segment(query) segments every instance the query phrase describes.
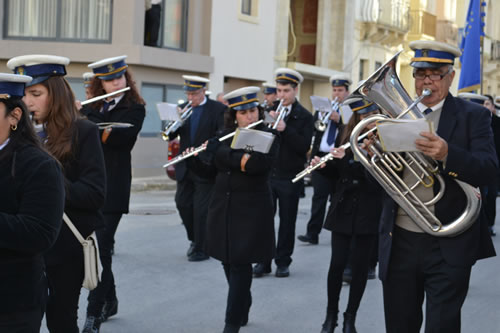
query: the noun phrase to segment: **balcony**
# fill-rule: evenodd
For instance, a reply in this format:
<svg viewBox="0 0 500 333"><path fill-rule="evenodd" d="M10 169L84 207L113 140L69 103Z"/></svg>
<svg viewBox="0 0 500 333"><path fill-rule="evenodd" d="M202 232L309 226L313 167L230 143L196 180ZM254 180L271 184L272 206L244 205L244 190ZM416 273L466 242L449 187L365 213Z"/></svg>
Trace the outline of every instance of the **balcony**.
<svg viewBox="0 0 500 333"><path fill-rule="evenodd" d="M436 38L437 17L434 15L422 10L410 10L410 34L416 38L411 38L412 40L423 39L429 39L429 37Z"/></svg>
<svg viewBox="0 0 500 333"><path fill-rule="evenodd" d="M380 43L389 46L396 46L402 43L406 34L409 30L409 17L410 7L407 0L363 0L361 4L361 11L358 20L362 38L373 43Z"/></svg>

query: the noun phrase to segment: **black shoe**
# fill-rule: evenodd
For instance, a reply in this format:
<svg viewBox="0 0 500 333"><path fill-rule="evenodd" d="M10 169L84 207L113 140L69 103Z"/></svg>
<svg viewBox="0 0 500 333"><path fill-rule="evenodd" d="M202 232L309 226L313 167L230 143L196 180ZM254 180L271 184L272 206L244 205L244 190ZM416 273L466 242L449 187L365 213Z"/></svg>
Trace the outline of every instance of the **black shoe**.
<svg viewBox="0 0 500 333"><path fill-rule="evenodd" d="M343 278L343 282L350 283L352 280L352 272L351 268L347 267L344 270L342 280Z"/></svg>
<svg viewBox="0 0 500 333"><path fill-rule="evenodd" d="M227 323L226 323L224 328L223 333L239 333L240 327L241 326L234 325Z"/></svg>
<svg viewBox="0 0 500 333"><path fill-rule="evenodd" d="M368 272L367 279L370 280L376 279L377 275L376 277L376 272L375 268L369 268Z"/></svg>
<svg viewBox="0 0 500 333"><path fill-rule="evenodd" d="M344 316L343 333L357 333L355 326L355 315L345 312L344 311Z"/></svg>
<svg viewBox="0 0 500 333"><path fill-rule="evenodd" d="M189 257L193 254L195 247L195 243L193 242L191 242L189 247L187 251L187 257Z"/></svg>
<svg viewBox="0 0 500 333"><path fill-rule="evenodd" d="M253 268L253 273L254 277L258 278L264 276L262 275L267 274L271 273L271 268L270 264L258 263Z"/></svg>
<svg viewBox="0 0 500 333"><path fill-rule="evenodd" d="M209 256L206 254L202 252L193 252L191 256L188 257L188 261L193 262L197 262L207 260L209 259Z"/></svg>
<svg viewBox="0 0 500 333"><path fill-rule="evenodd" d="M327 314L324 324L323 322L321 333L333 333L335 328L337 325L337 318L338 312L327 312Z"/></svg>
<svg viewBox="0 0 500 333"><path fill-rule="evenodd" d="M116 298L113 300L106 300L102 310L101 318L101 322L105 322L108 318L113 316L117 314L118 306L118 301Z"/></svg>
<svg viewBox="0 0 500 333"><path fill-rule="evenodd" d="M247 305L247 310L243 317L241 322L241 326L246 326L248 322L250 308L252 304L252 299L251 294L249 300L249 301Z"/></svg>
<svg viewBox="0 0 500 333"><path fill-rule="evenodd" d="M290 273L288 266L278 266L276 270L275 276L278 277L287 277L291 274Z"/></svg>
<svg viewBox="0 0 500 333"><path fill-rule="evenodd" d="M306 234L304 235L300 235L296 238L299 240L303 242L308 243L315 245L319 244L318 243L318 236L311 236L310 234Z"/></svg>
<svg viewBox="0 0 500 333"><path fill-rule="evenodd" d="M84 326L82 330L82 333L99 333L101 322L100 318L92 316L87 316Z"/></svg>

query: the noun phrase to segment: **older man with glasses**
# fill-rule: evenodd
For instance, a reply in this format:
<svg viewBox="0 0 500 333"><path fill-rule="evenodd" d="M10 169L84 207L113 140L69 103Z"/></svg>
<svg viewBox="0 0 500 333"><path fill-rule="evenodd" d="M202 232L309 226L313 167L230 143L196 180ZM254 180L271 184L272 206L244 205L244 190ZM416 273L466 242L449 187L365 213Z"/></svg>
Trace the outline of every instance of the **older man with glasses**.
<svg viewBox="0 0 500 333"><path fill-rule="evenodd" d="M449 237L439 237L425 232L390 198L384 199L380 233L380 262L379 275L383 283L386 330L390 333L419 333L424 318L422 308L425 295L425 332L455 333L460 332L460 313L468 291L471 268L476 260L496 255L486 226L477 221L469 228L458 235ZM422 153L438 162L440 175L444 178L446 189L443 197L429 208L443 224L457 220L466 205L466 197L455 179L476 187L483 186L496 176L497 161L490 124L490 114L479 105L452 96L449 90L455 75L453 67L454 59L461 54L457 48L443 43L431 41L414 41L409 44L416 54L411 63L417 95L421 95L424 89L430 89L432 93L419 104L420 109L438 132L421 132L422 139L416 139L416 146ZM436 181L433 188L421 189L419 198L429 198L440 189ZM409 171L402 175L405 181L410 181Z"/></svg>

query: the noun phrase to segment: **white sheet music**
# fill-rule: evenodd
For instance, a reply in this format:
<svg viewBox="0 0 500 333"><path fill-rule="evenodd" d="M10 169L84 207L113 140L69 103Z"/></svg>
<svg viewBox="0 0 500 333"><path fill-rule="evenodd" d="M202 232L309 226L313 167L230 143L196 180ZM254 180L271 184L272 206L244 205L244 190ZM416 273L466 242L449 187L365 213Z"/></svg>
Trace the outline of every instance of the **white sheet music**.
<svg viewBox="0 0 500 333"><path fill-rule="evenodd" d="M418 151L415 144L415 139L423 139L419 132L434 132L431 122L423 118L416 120L406 120L390 119L378 121L377 124L378 135L383 148L386 151L393 152Z"/></svg>
<svg viewBox="0 0 500 333"><path fill-rule="evenodd" d="M177 105L175 104L163 102L162 103L158 103L156 104L158 113L161 120L170 121L175 121L180 119L177 110Z"/></svg>
<svg viewBox="0 0 500 333"><path fill-rule="evenodd" d="M257 130L241 128L242 129L237 129L236 133L231 144L231 149L242 149L264 153L267 153L271 147L275 137L272 133Z"/></svg>
<svg viewBox="0 0 500 333"><path fill-rule="evenodd" d="M314 110L318 110L324 112L328 112L331 110L332 106L332 102L328 98L319 96L310 96L310 99L313 106Z"/></svg>

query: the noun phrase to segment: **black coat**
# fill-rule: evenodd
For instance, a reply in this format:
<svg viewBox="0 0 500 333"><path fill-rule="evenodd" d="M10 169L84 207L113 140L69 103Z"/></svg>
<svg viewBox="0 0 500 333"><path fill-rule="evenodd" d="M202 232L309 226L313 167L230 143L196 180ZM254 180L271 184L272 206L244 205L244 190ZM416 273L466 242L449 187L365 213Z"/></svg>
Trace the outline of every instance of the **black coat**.
<svg viewBox="0 0 500 333"><path fill-rule="evenodd" d="M308 111L296 100L292 105L291 113L285 118L286 126L284 131L280 133L280 148L278 158L273 166L271 176L278 179L293 179L297 173L303 170L306 163L307 156L306 155L310 148L313 130L313 115Z"/></svg>
<svg viewBox="0 0 500 333"><path fill-rule="evenodd" d="M90 234L96 229L104 225L101 210L104 204L106 185L106 175L102 150L97 125L87 120L82 119L77 121L75 135L73 140L74 152L71 158L63 163L63 171L65 178L66 197L64 210L72 222L85 239ZM47 265L58 264L75 257L75 254L81 254L82 246L64 222L60 233L55 244L45 256Z"/></svg>
<svg viewBox="0 0 500 333"><path fill-rule="evenodd" d="M446 223L455 220L462 211L466 201L464 193L454 179L460 180L476 187L487 185L495 176L497 169L497 161L490 121L490 115L488 110L476 104L452 96L448 94L441 113L437 134L448 143L448 153L445 167L440 163L440 174L444 177L446 189L445 196L435 204L435 214L441 222ZM495 255L493 245L486 226L481 224L478 219L468 230L454 237L438 237L439 243L444 260L450 265L464 267L471 266L479 259ZM397 206L391 198L386 196L383 201L383 208L379 239L379 276L383 281L386 276L387 268L390 262L390 257L392 241L392 232L397 212ZM437 190L437 183L434 188L435 194Z"/></svg>
<svg viewBox="0 0 500 333"><path fill-rule="evenodd" d="M352 153L349 149L343 159L335 159L330 162L332 168L337 170L329 173L333 179L338 179L325 222L324 228L331 231L339 233L352 235L357 234L377 234L381 212L381 199L382 189L373 177L369 174L361 163L354 160Z"/></svg>
<svg viewBox="0 0 500 333"><path fill-rule="evenodd" d="M253 152L245 165L246 172L242 172L240 164L244 151L230 149L230 141L219 145L215 154L215 163L218 171L213 195L209 207L207 222L208 228L207 239L209 255L225 263L240 264L272 261L275 251L274 211L269 179L270 168L278 154L279 146L279 139L277 135L268 154ZM269 131L265 126L260 126L260 130Z"/></svg>
<svg viewBox="0 0 500 333"><path fill-rule="evenodd" d="M224 113L226 109L225 105L217 101L211 100L207 98L194 140L191 142L191 117L187 119L183 125L175 132L170 134L170 140L180 136L180 153L191 147L197 147L201 145L207 140L215 137L217 133L223 130L224 126ZM204 165L196 160L199 158L204 159L204 153L201 153L199 157L192 157L180 162L175 165L176 181L182 181L186 174L187 170L194 173L199 177L204 178L212 182L217 172L214 166ZM185 106L183 104L181 108Z"/></svg>
<svg viewBox="0 0 500 333"><path fill-rule="evenodd" d="M32 146L14 147L10 142L0 153L0 289L0 314L21 311L28 311L45 303L45 298L47 294L47 283L44 271L43 252L50 248L55 242L61 227L64 203L64 180L60 167L54 159L44 152Z"/></svg>
<svg viewBox="0 0 500 333"><path fill-rule="evenodd" d="M130 193L132 176L131 165L131 152L134 146L143 123L145 116L145 109L143 104L134 103L127 100L127 93L114 108L106 113L100 113L98 109L91 109L87 114L88 119L96 123L107 122L117 122L130 123L134 127L126 128L113 128L106 142L102 144L106 168L107 182L107 189L106 202L103 209L103 213L109 213L126 214L129 210ZM102 136L102 129L99 134Z"/></svg>

